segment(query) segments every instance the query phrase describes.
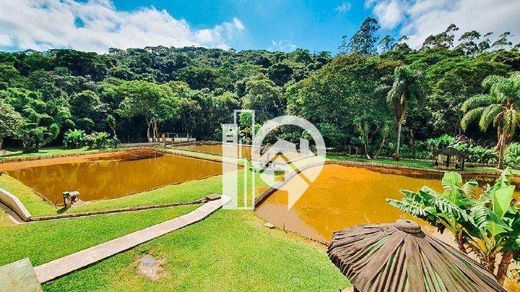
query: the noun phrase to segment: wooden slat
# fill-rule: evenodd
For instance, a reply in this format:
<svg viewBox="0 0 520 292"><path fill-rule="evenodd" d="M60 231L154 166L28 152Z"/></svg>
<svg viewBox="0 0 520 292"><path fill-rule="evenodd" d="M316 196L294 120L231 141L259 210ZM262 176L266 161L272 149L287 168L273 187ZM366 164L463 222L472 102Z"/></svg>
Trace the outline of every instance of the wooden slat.
<svg viewBox="0 0 520 292"><path fill-rule="evenodd" d="M474 261L454 248L422 232L419 227L415 228L414 222L402 221L397 225L392 224L370 225L359 225L349 229L335 233L329 247L328 253L331 260L350 280L355 287L362 291L408 291L412 292L447 291L505 291L498 283L493 276Z"/></svg>

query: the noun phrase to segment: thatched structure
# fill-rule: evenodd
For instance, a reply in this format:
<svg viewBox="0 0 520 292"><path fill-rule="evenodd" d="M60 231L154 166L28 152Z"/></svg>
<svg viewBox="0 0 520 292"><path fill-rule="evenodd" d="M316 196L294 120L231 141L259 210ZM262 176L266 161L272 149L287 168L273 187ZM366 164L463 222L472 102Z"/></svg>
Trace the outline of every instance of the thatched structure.
<svg viewBox="0 0 520 292"><path fill-rule="evenodd" d="M453 165L452 168L460 170L464 170L465 164L465 160L468 156L465 152L458 150L452 146L440 149L433 149L434 165L437 167L450 168L450 165Z"/></svg>
<svg viewBox="0 0 520 292"><path fill-rule="evenodd" d="M491 274L473 260L454 248L431 236L424 234L417 223L407 220L399 220L394 224L360 225L335 233L328 251L329 256L332 261L351 282L357 291L408 291L412 292L435 291L505 291Z"/></svg>

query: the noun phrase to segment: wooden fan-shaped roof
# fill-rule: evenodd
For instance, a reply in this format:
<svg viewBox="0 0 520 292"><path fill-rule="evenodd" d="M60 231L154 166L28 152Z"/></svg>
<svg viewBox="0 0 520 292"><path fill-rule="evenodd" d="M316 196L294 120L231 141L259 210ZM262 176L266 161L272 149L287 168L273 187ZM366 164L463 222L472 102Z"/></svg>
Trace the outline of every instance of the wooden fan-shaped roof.
<svg viewBox="0 0 520 292"><path fill-rule="evenodd" d="M413 221L405 220L399 220L394 224L362 225L353 227L343 231L336 232L329 247L328 253L331 260L351 282L358 291L408 291L412 292L433 291L505 291L490 273L473 260L454 248L433 237L423 233L419 225Z"/></svg>

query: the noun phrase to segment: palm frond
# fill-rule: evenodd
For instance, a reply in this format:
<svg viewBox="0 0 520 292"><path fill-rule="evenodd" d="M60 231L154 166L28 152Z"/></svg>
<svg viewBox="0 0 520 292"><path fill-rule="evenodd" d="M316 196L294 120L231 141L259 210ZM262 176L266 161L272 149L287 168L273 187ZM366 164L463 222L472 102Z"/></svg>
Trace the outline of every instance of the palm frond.
<svg viewBox="0 0 520 292"><path fill-rule="evenodd" d="M495 84L504 80L507 80L507 78L501 76L495 75L492 75L488 76L483 80L482 85L485 88L489 89Z"/></svg>
<svg viewBox="0 0 520 292"><path fill-rule="evenodd" d="M500 112L502 108L500 104L492 104L485 108L480 117L479 124L479 126L482 132L488 131L487 130L490 124L492 124L495 118Z"/></svg>
<svg viewBox="0 0 520 292"><path fill-rule="evenodd" d="M466 130L472 122L473 122L480 118L482 114L485 109L485 107L478 107L480 108L475 108L470 110L466 112L461 120L461 126L463 130Z"/></svg>
<svg viewBox="0 0 520 292"><path fill-rule="evenodd" d="M490 95L484 94L480 94L472 97L468 99L463 103L461 108L463 112L467 112L473 109L481 107L485 107L495 103L495 99Z"/></svg>

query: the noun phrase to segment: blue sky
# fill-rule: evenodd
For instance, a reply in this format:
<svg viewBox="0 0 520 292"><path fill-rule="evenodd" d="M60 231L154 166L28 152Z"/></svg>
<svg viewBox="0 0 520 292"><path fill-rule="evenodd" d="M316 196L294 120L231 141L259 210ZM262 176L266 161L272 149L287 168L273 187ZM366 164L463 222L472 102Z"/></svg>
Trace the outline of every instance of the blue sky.
<svg viewBox="0 0 520 292"><path fill-rule="evenodd" d="M153 6L158 9L166 9L173 17L186 19L192 27L197 28L213 27L224 21L229 21L235 17L241 20L245 27L244 32L229 41L229 46L239 50L254 48L266 49L275 48L289 49L295 46L306 48L312 51L318 51L322 50L335 51L343 34L352 35L367 16L372 15L371 10L365 9L363 1L353 1L349 2L338 0L312 1L285 0L263 1L234 0L212 1L167 0L153 1L118 0L114 2L117 9L128 11L134 10L142 6Z"/></svg>
<svg viewBox="0 0 520 292"><path fill-rule="evenodd" d="M367 16L374 16L382 26L381 35L389 34L396 38L402 35L409 36L408 44L417 49L428 35L441 32L453 22L460 27L459 33L475 29L483 33L494 31L497 35L507 30L513 34L512 41L516 44L520 39L520 1L514 0L290 0L135 0L0 0L0 49L9 51L30 49L43 50L54 48L70 48L87 51L107 52L109 48L140 48L159 45L179 47L186 46L199 46L241 50L248 49L263 49L289 51L298 47L308 49L313 52L324 50L336 53L342 35L352 36Z"/></svg>

